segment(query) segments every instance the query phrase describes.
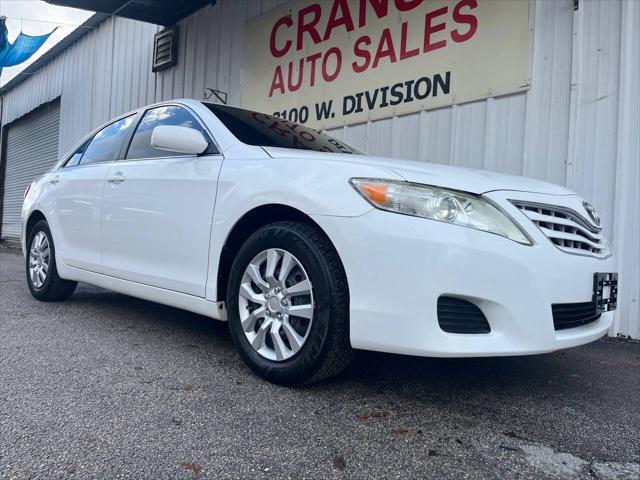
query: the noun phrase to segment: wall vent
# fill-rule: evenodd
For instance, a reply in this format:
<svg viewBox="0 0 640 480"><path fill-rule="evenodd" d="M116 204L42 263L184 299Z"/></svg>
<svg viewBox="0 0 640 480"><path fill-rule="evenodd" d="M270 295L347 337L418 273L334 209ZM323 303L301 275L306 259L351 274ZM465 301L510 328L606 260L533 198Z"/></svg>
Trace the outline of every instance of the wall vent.
<svg viewBox="0 0 640 480"><path fill-rule="evenodd" d="M152 71L155 72L161 71L172 67L177 64L178 43L178 26L174 26L163 30L154 35L154 41L153 62Z"/></svg>

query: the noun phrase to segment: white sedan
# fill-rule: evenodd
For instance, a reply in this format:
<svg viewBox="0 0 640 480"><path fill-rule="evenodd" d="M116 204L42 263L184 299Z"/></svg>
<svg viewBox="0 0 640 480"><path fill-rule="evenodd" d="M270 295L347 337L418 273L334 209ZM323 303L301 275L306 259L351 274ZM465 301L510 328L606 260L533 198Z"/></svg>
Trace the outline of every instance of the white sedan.
<svg viewBox="0 0 640 480"><path fill-rule="evenodd" d="M242 358L256 374L276 383L293 384L316 381L338 373L350 362L354 349L440 357L520 355L547 352L588 343L604 335L610 327L617 296L617 277L610 245L601 233L600 219L592 206L570 190L537 180L476 170L369 156L328 135L270 115L192 100L178 100L152 105L118 117L85 137L49 172L35 180L25 194L22 216L22 248L25 255L28 285L34 297L46 301L67 299L80 281L228 321L232 338Z"/></svg>

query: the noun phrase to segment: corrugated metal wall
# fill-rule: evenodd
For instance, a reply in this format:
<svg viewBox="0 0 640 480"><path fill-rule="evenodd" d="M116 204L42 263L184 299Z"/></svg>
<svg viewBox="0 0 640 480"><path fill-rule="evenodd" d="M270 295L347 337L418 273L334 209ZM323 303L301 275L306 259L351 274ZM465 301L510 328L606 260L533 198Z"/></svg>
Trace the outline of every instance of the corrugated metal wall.
<svg viewBox="0 0 640 480"><path fill-rule="evenodd" d="M374 154L496 170L539 178L571 187L593 202L605 219L605 229L620 259L621 300L614 331L640 338L640 192L638 137L639 126L640 2L629 0L581 0L579 12L573 11L573 0L536 1L531 89L527 92L331 130L333 134ZM151 101L180 97L203 98L206 87L228 92L230 105L240 103L244 22L287 1L283 0L218 1L215 7L206 7L181 23L179 66L155 75L151 73L152 37L158 27L122 19L109 19L33 77L16 88L5 99L3 119L5 123L26 113L38 105L62 94L60 152L69 149L82 134L109 118Z"/></svg>
<svg viewBox="0 0 640 480"><path fill-rule="evenodd" d="M1 230L3 239L19 240L21 230L21 218L22 204L25 190L35 177L55 165L58 155L60 108L59 102L55 101L13 123L7 130L6 164L4 190L2 205L2 221Z"/></svg>
<svg viewBox="0 0 640 480"><path fill-rule="evenodd" d="M621 290L616 330L638 338L640 334L640 146L640 41L640 1L627 0L622 2L582 2L582 8L574 18L574 28L577 39L573 46L572 93L569 151L567 157L567 186L581 193L603 212L604 228L618 256Z"/></svg>
<svg viewBox="0 0 640 480"><path fill-rule="evenodd" d="M64 153L83 135L98 125L119 114L141 105L155 101L155 90L156 76L151 71L151 53L154 33L158 30L157 26L123 19L111 18L95 28L93 32L87 35L27 80L23 82L4 96L3 115L3 126L39 106L61 95L61 111L60 154Z"/></svg>

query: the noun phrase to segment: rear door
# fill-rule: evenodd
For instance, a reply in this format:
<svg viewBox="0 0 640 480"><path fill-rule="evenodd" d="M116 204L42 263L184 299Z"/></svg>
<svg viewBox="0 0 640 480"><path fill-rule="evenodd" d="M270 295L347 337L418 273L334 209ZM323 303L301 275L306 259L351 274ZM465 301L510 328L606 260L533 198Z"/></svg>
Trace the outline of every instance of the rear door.
<svg viewBox="0 0 640 480"><path fill-rule="evenodd" d="M67 265L96 272L101 272L101 249L100 218L102 195L105 178L110 167L119 155L125 139L131 132L136 114L119 119L104 127L80 147L69 159L65 165L49 175L51 191L47 196L53 204L46 210L51 213L47 215L57 249L57 256Z"/></svg>
<svg viewBox="0 0 640 480"><path fill-rule="evenodd" d="M150 108L144 114L132 138L124 159L112 165L107 174L103 195L102 218L102 251L104 273L122 279L201 297L205 294L211 224L217 189L217 181L223 158L219 153L209 133L193 112L178 104ZM152 131L158 125L178 125L200 130L211 143L204 155L196 156L156 150L150 144Z"/></svg>

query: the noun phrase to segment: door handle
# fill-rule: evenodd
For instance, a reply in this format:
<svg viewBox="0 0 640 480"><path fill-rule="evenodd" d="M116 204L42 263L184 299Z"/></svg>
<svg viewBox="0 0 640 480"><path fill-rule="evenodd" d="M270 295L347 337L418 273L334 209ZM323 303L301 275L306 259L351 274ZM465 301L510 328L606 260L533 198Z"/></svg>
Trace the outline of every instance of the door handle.
<svg viewBox="0 0 640 480"><path fill-rule="evenodd" d="M124 176L120 171L113 176L107 179L107 182L117 185L125 181L125 177Z"/></svg>
<svg viewBox="0 0 640 480"><path fill-rule="evenodd" d="M57 184L60 180L59 175L55 175L54 177L49 180L49 184L50 183L54 185Z"/></svg>

